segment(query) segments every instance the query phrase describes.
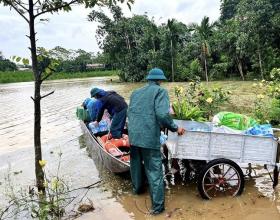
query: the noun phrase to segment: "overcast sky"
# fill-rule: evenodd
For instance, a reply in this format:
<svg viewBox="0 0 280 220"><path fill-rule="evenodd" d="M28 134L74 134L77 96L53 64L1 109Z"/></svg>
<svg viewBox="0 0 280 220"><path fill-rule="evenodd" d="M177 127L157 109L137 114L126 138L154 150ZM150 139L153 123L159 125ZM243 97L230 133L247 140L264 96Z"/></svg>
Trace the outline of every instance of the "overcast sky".
<svg viewBox="0 0 280 220"><path fill-rule="evenodd" d="M98 23L87 21L87 16L91 10L83 8L79 6L75 6L71 12L67 13L53 14L55 15L47 14L44 18L50 18L50 21L46 23L37 23L36 28L38 40L37 45L42 46L48 49L52 49L56 46L61 46L68 49L83 49L90 52L95 52L99 51L95 37L95 33ZM142 14L146 13L150 17L154 17L154 20L159 24L165 22L170 18L174 18L186 24L194 22L200 22L204 15L210 17L211 22L217 19L219 15L220 0L136 0L130 12L124 4L124 14L129 17L133 14ZM26 22L17 14L1 4L0 7L0 50L6 58L15 55L28 58L30 57L28 48L29 44L27 37L24 36L28 34L28 27Z"/></svg>

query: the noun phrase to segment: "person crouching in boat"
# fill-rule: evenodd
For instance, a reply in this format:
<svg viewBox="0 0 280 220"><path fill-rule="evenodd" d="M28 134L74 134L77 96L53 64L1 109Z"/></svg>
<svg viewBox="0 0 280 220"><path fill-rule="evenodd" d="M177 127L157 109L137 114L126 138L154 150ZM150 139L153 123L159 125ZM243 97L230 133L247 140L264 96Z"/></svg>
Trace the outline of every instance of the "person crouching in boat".
<svg viewBox="0 0 280 220"><path fill-rule="evenodd" d="M88 111L89 117L89 121L93 121L95 119L96 115L94 104L96 100L95 100L91 98L87 98L83 101L82 105L84 108L85 109Z"/></svg>
<svg viewBox="0 0 280 220"><path fill-rule="evenodd" d="M142 193L144 184L143 171L144 170L148 180L150 194L152 202L152 207L151 214L156 215L164 211L164 203L165 199L164 192L164 180L162 166L160 136L161 134L160 127L164 127L181 135L186 131L182 128L177 126L173 121L169 113L169 100L168 93L164 88L160 87L161 82L166 79L164 73L161 69L155 68L150 70L147 77L148 83L147 85L134 91L131 96L128 111L128 134L131 147L130 156L130 170L133 188L134 193L138 194Z"/></svg>
<svg viewBox="0 0 280 220"><path fill-rule="evenodd" d="M127 104L122 96L121 96L114 91L105 91L101 89L97 88L92 88L90 92L92 97L96 98L97 100L95 105L97 113L96 118L94 122L95 125L98 125L101 119L105 109L107 109L108 112L112 118L110 129L110 138L118 139L122 137L123 131L125 124L126 120Z"/></svg>
<svg viewBox="0 0 280 220"><path fill-rule="evenodd" d="M82 104L83 107L88 111L89 119L88 127L93 134L96 134L100 132L104 132L109 130L110 125L110 121L109 114L105 111L102 117L102 119L98 125L97 127L94 123L94 121L97 115L96 104L97 99L87 98L86 98Z"/></svg>

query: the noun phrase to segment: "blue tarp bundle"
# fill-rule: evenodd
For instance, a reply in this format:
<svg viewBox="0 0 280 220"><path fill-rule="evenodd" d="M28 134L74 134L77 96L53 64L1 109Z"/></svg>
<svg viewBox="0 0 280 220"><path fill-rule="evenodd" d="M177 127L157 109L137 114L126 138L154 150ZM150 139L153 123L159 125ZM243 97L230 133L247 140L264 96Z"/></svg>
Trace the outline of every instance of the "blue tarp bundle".
<svg viewBox="0 0 280 220"><path fill-rule="evenodd" d="M272 126L269 124L265 124L261 125L257 125L246 130L245 133L245 134L252 135L265 136L269 137L273 137L273 133Z"/></svg>

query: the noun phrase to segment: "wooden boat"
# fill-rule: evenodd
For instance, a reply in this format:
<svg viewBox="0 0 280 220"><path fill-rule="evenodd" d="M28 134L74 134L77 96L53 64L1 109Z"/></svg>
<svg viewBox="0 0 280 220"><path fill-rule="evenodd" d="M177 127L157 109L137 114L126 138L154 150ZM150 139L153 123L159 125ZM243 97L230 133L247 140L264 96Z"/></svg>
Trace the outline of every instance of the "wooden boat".
<svg viewBox="0 0 280 220"><path fill-rule="evenodd" d="M86 142L90 152L95 160L97 160L110 171L114 173L124 173L129 171L130 170L130 166L128 162L125 162L112 155L106 151L102 144L96 136L92 134L83 121L80 121L80 123L82 130L85 135Z"/></svg>

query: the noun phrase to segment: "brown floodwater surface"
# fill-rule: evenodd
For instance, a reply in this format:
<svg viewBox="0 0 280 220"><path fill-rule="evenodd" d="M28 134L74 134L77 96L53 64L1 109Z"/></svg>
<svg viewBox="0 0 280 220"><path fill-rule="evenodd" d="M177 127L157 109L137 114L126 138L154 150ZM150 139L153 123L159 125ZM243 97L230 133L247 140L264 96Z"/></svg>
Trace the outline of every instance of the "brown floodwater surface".
<svg viewBox="0 0 280 220"><path fill-rule="evenodd" d="M46 171L50 173L55 173L58 165L58 153L62 151L62 157L60 173L63 178L67 180L72 188L88 185L102 179L101 184L89 191L86 197L93 201L95 210L80 217L82 220L103 219L201 219L238 219L257 220L268 219L275 220L280 219L280 189L278 185L274 191L268 175L260 168L256 170L257 178L245 181L245 190L241 196L233 198L222 198L206 201L201 199L194 183L188 184L179 183L166 189L166 211L158 216L151 216L147 214L150 208L150 200L148 192L138 196L132 194L130 178L126 175L115 175L109 172L100 164L90 158L79 123L75 116L75 110L89 94L90 88L95 86L108 90L115 90L128 100L131 93L134 89L140 87L144 83L118 83L114 76L112 83L109 77L98 77L98 78L52 81L45 83L42 88L42 95L55 89L55 93L42 101L42 140L43 158L47 160ZM5 205L6 177L10 172L12 181L16 186L25 188L34 183L33 120L33 102L29 96L33 96L33 83L15 83L13 84L0 84L0 207ZM174 86L182 83L166 83L162 86L173 92ZM28 217L18 219L30 219Z"/></svg>

